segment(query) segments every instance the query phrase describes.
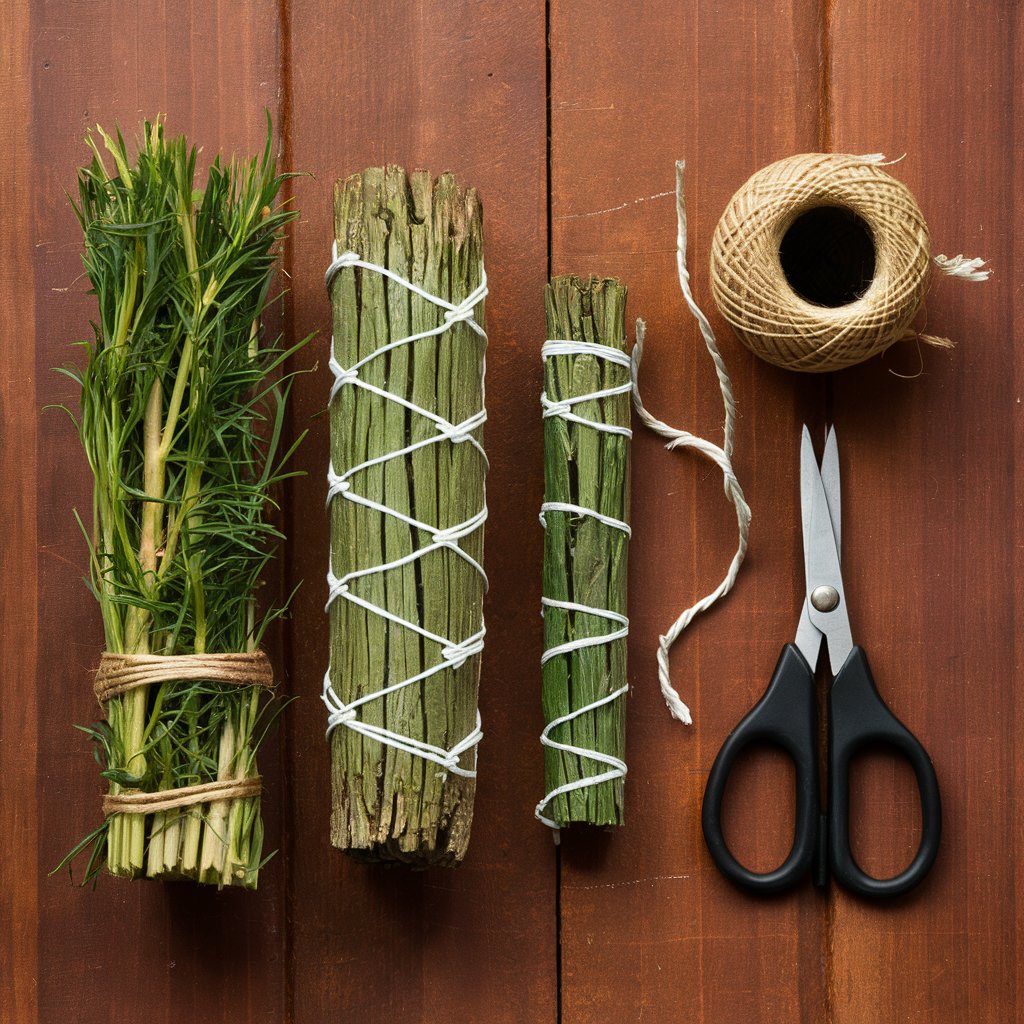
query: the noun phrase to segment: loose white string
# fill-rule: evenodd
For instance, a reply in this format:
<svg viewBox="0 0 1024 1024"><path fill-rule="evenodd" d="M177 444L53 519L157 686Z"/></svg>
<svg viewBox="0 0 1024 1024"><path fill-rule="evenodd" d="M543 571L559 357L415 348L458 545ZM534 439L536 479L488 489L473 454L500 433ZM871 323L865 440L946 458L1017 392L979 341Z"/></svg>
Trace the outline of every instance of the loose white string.
<svg viewBox="0 0 1024 1024"><path fill-rule="evenodd" d="M980 258L968 258L961 254L951 258L941 254L932 258L940 270L948 275L971 281L985 281L989 279L992 270L982 270L988 261Z"/></svg>
<svg viewBox="0 0 1024 1024"><path fill-rule="evenodd" d="M437 550L447 549L465 560L487 584L487 576L479 562L461 547L460 541L482 527L487 517L486 501L478 512L462 522L442 529L353 491L352 478L366 470L443 441L472 444L487 464L485 451L472 432L487 420L483 401L480 410L456 425L434 412L361 379L361 368L385 353L420 340L441 335L457 323L464 323L486 341L486 332L474 319L474 310L488 294L485 270L481 267L481 284L457 305L428 292L392 270L364 260L351 251L339 254L336 241L325 277L328 296L335 276L345 267L354 267L380 274L445 311L441 326L384 344L348 368L337 362L332 335L329 366L335 378L329 399L333 401L343 386L358 387L394 403L434 423L437 434L359 463L339 474L331 462L328 471L327 504L339 497L398 520L428 536L430 541L401 558L336 576L331 565L327 571L328 593L327 609L339 597L439 645L442 660L412 676L344 703L332 687L330 666L324 677L322 699L328 710L327 736L339 725L416 757L438 764L445 771L469 778L476 777L476 769L461 766L461 756L477 746L483 735L479 710L472 730L449 750L358 719L361 706L450 669L456 669L483 650L485 630L481 619L480 630L455 642L358 595L350 587L357 580L410 564Z"/></svg>
<svg viewBox="0 0 1024 1024"><path fill-rule="evenodd" d="M686 220L683 184L685 161L676 163L676 187L678 228L676 257L679 281L684 300L698 324L702 337L714 363L725 409L724 440L720 447L687 431L671 427L648 412L641 401L638 376L645 338L646 324L638 319L636 342L632 353L633 401L636 410L644 424L668 440L666 449L689 448L716 464L723 473L725 494L736 510L739 537L738 546L724 578L713 591L682 612L664 635L660 637L657 657L660 689L672 716L684 724L692 724L691 713L672 684L669 667L669 649L695 617L707 609L732 589L747 550L751 514L732 466L736 412L730 379L710 324L693 298L686 263Z"/></svg>
<svg viewBox="0 0 1024 1024"><path fill-rule="evenodd" d="M607 770L589 775L555 787L544 796L535 809L537 819L554 830L557 843L560 825L543 812L558 796L627 776L627 765L623 760L608 753L554 740L551 734L558 728L625 695L629 691L627 684L606 695L547 723L540 737L542 746L605 766ZM542 596L542 608L555 608L575 614L586 614L601 618L618 627L602 635L574 639L545 649L540 660L542 666L557 656L570 655L577 650L614 643L627 637L629 622L626 616L612 610ZM607 388L555 402L542 392L541 403L545 418L554 416L602 432L632 437L632 430L579 416L572 411L572 406L631 392L632 380L620 386ZM633 370L628 353L607 345L563 339L550 339L542 347L542 359L570 355L589 355ZM547 528L546 513L556 512L589 517L630 537L632 531L626 522L577 504L555 501L542 503L540 517L541 525Z"/></svg>

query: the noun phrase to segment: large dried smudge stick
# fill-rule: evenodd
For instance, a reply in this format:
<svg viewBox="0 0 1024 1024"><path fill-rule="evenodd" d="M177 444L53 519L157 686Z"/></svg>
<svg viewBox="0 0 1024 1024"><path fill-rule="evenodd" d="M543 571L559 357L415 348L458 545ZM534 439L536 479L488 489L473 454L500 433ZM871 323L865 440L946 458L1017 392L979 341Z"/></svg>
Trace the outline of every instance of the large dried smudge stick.
<svg viewBox="0 0 1024 1024"><path fill-rule="evenodd" d="M364 859L451 866L464 858L470 835L480 725L477 703L483 634L482 605L486 581L482 566L487 460L483 450L485 332L481 204L475 191L461 188L449 173L437 177L393 167L368 169L337 183L335 193L335 245L326 281L333 309L331 421L329 610L331 662L324 684L333 778L332 843Z"/></svg>

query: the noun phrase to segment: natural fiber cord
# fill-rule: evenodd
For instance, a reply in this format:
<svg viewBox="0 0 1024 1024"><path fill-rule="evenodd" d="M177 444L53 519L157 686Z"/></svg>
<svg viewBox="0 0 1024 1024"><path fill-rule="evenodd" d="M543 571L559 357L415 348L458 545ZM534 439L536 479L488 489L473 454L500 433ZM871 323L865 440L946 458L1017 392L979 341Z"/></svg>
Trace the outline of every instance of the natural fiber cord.
<svg viewBox="0 0 1024 1024"><path fill-rule="evenodd" d="M755 173L733 197L714 232L709 275L716 305L742 342L761 358L786 369L814 372L837 370L863 361L905 338L916 338L929 344L951 348L952 341L914 332L911 326L922 305L932 264L929 232L920 208L908 188L881 169L882 155L804 154L781 160ZM939 256L933 262L946 274L973 280L987 279L982 260ZM814 232L813 241L787 260L786 246L802 217L811 214L820 218L804 230ZM811 285L804 294L795 278L802 278Z"/></svg>
<svg viewBox="0 0 1024 1024"><path fill-rule="evenodd" d="M225 801L259 796L263 788L259 775L235 780L219 780L192 786L149 792L129 790L105 796L102 804L104 816L120 813L131 814L150 814L200 804Z"/></svg>
<svg viewBox="0 0 1024 1024"><path fill-rule="evenodd" d="M647 427L667 440L665 446L669 450L692 450L717 466L723 474L724 494L737 512L738 544L725 575L715 588L680 613L659 640L657 659L660 690L672 717L686 725L692 722L690 711L673 684L670 675L669 653L672 646L695 619L732 590L746 554L751 520L751 513L732 464L736 423L736 409L731 380L710 323L693 296L686 260L687 244L687 225L684 191L685 161L676 161L676 201L677 223L676 258L678 278L684 301L697 323L701 337L714 364L724 408L723 442L721 446L686 430L675 428L651 414L642 401L639 382L639 371L644 349L646 326L643 320L636 320L636 341L631 354L634 407L638 416Z"/></svg>
<svg viewBox="0 0 1024 1024"><path fill-rule="evenodd" d="M176 655L127 654L104 652L94 678L94 691L101 705L136 688L171 682L199 681L232 686L256 686L270 688L274 687L273 670L264 651L257 650L252 652ZM223 778L204 783L145 791L129 789L105 795L103 803L103 814L149 814L201 804L260 796L262 788L260 776L244 776L239 778Z"/></svg>
<svg viewBox="0 0 1024 1024"><path fill-rule="evenodd" d="M104 652L94 678L94 691L101 705L115 697L139 687L170 681L200 681L239 686L253 685L271 688L274 684L272 668L266 655L260 649L252 652L174 655L127 654Z"/></svg>

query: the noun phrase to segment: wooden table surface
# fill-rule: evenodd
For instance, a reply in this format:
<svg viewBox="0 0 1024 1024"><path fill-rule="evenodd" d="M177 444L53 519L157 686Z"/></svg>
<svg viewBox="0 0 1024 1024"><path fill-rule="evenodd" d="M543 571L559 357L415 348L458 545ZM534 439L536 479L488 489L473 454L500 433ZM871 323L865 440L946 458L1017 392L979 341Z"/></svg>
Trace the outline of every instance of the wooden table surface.
<svg viewBox="0 0 1024 1024"><path fill-rule="evenodd" d="M813 1022L1013 1022L1024 1008L1024 817L1014 807L1024 761L1016 733L1024 691L1018 464L1024 360L1016 360L1014 318L1022 312L1014 238L1024 227L1019 190L1022 8L1009 0L915 3L904 0L746 0L628 5L599 0L403 2L37 0L0 4L0 524L0 839L0 1016L5 1021L291 1022ZM294 338L320 331L303 355L290 429L311 428L298 479L283 496L288 541L274 585L304 583L272 653L293 703L263 759L269 844L280 849L253 894L102 879L95 893L47 872L98 819L100 786L87 742L71 728L96 716L89 678L102 646L98 611L79 581L87 562L71 509L89 507L88 472L67 418L44 407L75 396L52 368L71 359L93 308L80 276L80 234L66 199L90 124L133 126L159 112L210 154L258 149L267 107L280 128L282 166L311 173L291 189L301 213L283 254L291 290L271 326ZM455 172L484 195L490 293L488 603L481 703L485 729L473 840L464 867L419 873L357 865L328 845L328 756L319 691L327 654L324 596L328 308L323 292L333 179L385 160ZM740 405L736 465L754 513L750 553L736 592L700 621L673 651L673 676L697 718L690 730L670 720L656 687L655 643L676 613L717 582L733 550L735 522L715 470L637 429L634 451L627 822L615 834L572 830L558 852L531 812L542 790L539 681L542 289L549 271L621 276L650 330L642 383L649 409L673 423L718 438L723 414L710 363L678 291L674 265L673 161L686 158L694 293L708 308L707 244L729 196L758 167L788 154L819 149L906 157L891 170L915 191L940 251L988 256L996 273L985 286L936 279L928 298L928 329L959 342L951 353L905 348L833 377L789 375L754 359L712 315ZM709 765L728 730L759 694L796 622L801 582L797 465L799 425L839 430L845 491L843 552L853 620L888 702L932 752L944 796L945 830L938 864L919 891L885 906L807 887L776 900L752 899L729 886L711 865L699 833L699 804ZM881 755L864 762L855 791L858 854L868 869L892 872L908 860L917 839L916 793L908 770ZM793 804L785 762L766 754L748 762L728 812L737 847L762 868L784 853Z"/></svg>

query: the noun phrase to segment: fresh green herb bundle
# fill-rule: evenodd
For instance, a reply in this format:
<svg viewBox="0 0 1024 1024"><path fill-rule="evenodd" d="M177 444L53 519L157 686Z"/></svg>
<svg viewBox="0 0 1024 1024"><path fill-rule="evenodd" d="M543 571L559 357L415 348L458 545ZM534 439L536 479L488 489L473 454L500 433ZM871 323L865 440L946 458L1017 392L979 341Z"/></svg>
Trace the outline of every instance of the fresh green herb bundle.
<svg viewBox="0 0 1024 1024"><path fill-rule="evenodd" d="M109 660L129 667L140 662L152 683L113 689L104 703L107 721L90 729L110 792L105 805L124 808L126 798L141 800L132 811L117 809L68 856L89 848L87 880L105 864L113 875L192 879L218 885L256 886L264 845L255 754L273 714L266 687L270 670L256 648L281 607L256 612L259 578L282 535L266 517L270 493L295 447L283 448L282 433L290 379L280 371L291 351L261 343L260 325L282 228L294 215L276 202L285 177L275 172L269 121L266 149L249 163L213 161L204 189L196 188L196 152L183 138L167 141L161 122L145 124L134 164L120 133L89 135L92 162L79 172L76 211L84 234L84 267L99 308L84 368L64 371L81 386L80 437L94 477L92 525L83 527L90 545L91 588L100 605ZM247 652L258 671L221 671L217 656ZM220 783L223 799L190 799L180 790ZM190 661L161 661L146 656L204 656L210 672L192 671ZM177 804L150 812L148 805Z"/></svg>
<svg viewBox="0 0 1024 1024"><path fill-rule="evenodd" d="M447 866L464 858L472 819L483 594L483 502L487 463L481 447L485 337L463 319L448 320L445 309L423 293L453 305L466 302L475 325L484 325L482 210L476 191L459 187L450 173L438 177L393 167L368 169L337 183L335 194L336 247L396 276L390 278L367 266L346 265L330 276L336 376L356 366L359 385L340 376L330 411L332 469L344 482L331 499L331 568L337 583L330 604L331 667L328 692L334 804L331 822L331 842L361 858ZM437 543L445 530L457 534L451 545ZM470 639L462 656L453 649Z"/></svg>
<svg viewBox="0 0 1024 1024"><path fill-rule="evenodd" d="M546 793L536 816L556 828L577 822L605 825L623 823L626 668L626 602L629 505L630 373L625 330L626 287L613 279L584 279L568 276L553 278L545 292L548 342L545 348L545 538L543 579L545 660L542 669Z"/></svg>

